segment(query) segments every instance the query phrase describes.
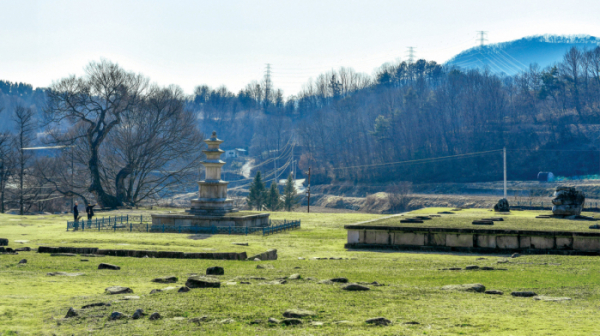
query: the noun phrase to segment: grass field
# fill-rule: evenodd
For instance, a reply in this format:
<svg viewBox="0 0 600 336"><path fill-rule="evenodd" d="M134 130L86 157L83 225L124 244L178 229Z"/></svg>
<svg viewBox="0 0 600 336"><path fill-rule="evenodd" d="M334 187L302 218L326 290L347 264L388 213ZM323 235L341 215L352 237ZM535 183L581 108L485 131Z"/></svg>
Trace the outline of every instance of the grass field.
<svg viewBox="0 0 600 336"><path fill-rule="evenodd" d="M499 214L487 209L465 209L458 211L451 211L455 214L441 214L440 217L435 217L430 220L426 220L421 223L401 223L400 220L406 218L413 218L417 216L430 215L449 210L448 208L426 208L411 212L411 213L401 217L384 218L377 221L370 222L369 225L408 227L427 227L473 229L479 229L483 230L490 229L494 230L503 229L518 230L541 231L565 231L588 232L600 232L598 229L589 229L589 226L597 223L592 221L580 220L572 220L560 218L534 218L541 214L551 214L551 211L513 211L509 214ZM488 218L492 217L502 217L504 221L495 221L493 226L472 225L473 220ZM587 213L585 212L581 214L591 217L600 218L597 213Z"/></svg>
<svg viewBox="0 0 600 336"><path fill-rule="evenodd" d="M67 246L183 251L246 252L250 254L273 248L278 250L279 260L262 262L106 257L59 257L22 251L17 255L0 255L0 335L187 335L191 334L228 335L585 335L600 334L600 327L594 318L598 315L600 292L600 266L597 257L535 255L509 259L509 263L496 264L507 256L375 251L346 251L343 247L346 240L344 225L381 217L369 214L331 214L273 213L272 219L302 219L302 229L269 236L203 236L184 234L91 232L65 232L67 216L0 216L0 238L10 238L10 247ZM190 274L203 274L210 265L225 267L222 287L217 289L193 289L185 294L172 290L150 295L152 289L183 285ZM283 318L282 313L289 308L309 309L317 314L297 327L266 323L268 317ZM320 284L308 277L320 280L346 276L352 282L377 282L385 284L364 292L345 292L337 285ZM480 283L491 289L505 291L503 296L440 290L443 285ZM148 318L107 321L111 312L118 311L130 316L139 307L147 313L159 312L164 319L151 322ZM530 290L543 295L573 298L563 302L548 302L510 296L510 291ZM139 300L123 300L123 295L105 295L104 288L115 285L131 287ZM443 271L438 269L468 265L503 267L506 271ZM304 279L290 280L284 285L268 285L263 282L293 274L300 273ZM364 323L367 318L384 316L394 323L389 326L374 326ZM171 275L179 277L178 284L159 284L151 282L152 278ZM119 271L97 270L100 261L121 266ZM112 306L82 310L80 306L97 302L110 302ZM76 277L46 276L55 271L85 273ZM80 313L79 317L63 319L70 306ZM538 213L523 211L510 216L533 217ZM345 260L312 260L311 257L341 257ZM256 269L257 264L271 264L273 269ZM192 318L206 316L206 322L192 323ZM248 242L250 246L235 246L231 242ZM230 318L236 321L227 325L220 322ZM29 260L25 265L17 264L23 258ZM417 212L424 213L443 210L432 209ZM311 325L314 321L324 322L321 326ZM258 324L249 324L256 319L263 321ZM268 280L257 280L250 277L262 277ZM247 279L251 285L239 284ZM21 244L15 240L29 240ZM238 284L224 284L230 280Z"/></svg>

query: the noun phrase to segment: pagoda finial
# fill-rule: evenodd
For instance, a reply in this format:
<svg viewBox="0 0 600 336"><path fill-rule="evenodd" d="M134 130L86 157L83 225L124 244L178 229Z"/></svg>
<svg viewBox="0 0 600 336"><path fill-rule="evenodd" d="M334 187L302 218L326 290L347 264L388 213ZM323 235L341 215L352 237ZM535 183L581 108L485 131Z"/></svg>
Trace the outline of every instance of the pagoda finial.
<svg viewBox="0 0 600 336"><path fill-rule="evenodd" d="M212 138L217 138L217 133L218 132L214 131L212 133Z"/></svg>

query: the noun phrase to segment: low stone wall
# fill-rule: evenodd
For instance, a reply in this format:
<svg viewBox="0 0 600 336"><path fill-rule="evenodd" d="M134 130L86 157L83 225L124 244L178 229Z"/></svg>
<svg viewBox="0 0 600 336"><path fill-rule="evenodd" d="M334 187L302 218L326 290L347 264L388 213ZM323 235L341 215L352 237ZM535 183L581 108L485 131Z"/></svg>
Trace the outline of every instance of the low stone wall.
<svg viewBox="0 0 600 336"><path fill-rule="evenodd" d="M247 252L204 253L188 252L166 251L131 250L117 250L109 249L87 248L63 247L48 247L40 246L38 249L38 253L65 253L86 254L90 254L125 257L136 257L141 258L147 256L151 258L162 258L185 259L203 259L226 260L247 260Z"/></svg>
<svg viewBox="0 0 600 336"><path fill-rule="evenodd" d="M190 226L198 226L203 227L216 226L225 227L229 226L234 227L265 227L269 225L269 213L264 214L260 214L244 216L208 216L190 215L168 214L152 214L152 223L153 227L157 227L164 225L183 227Z"/></svg>
<svg viewBox="0 0 600 336"><path fill-rule="evenodd" d="M257 258L261 260L261 261L266 260L277 260L278 256L277 255L277 251L276 249L273 249L269 250L260 254L255 255L248 258L248 260L253 260Z"/></svg>
<svg viewBox="0 0 600 336"><path fill-rule="evenodd" d="M465 229L378 226L360 225L346 225L347 232L347 248L389 248L403 250L444 251L451 251L485 253L502 253L513 252L543 254L573 254L600 255L600 233L592 232L564 232L542 231Z"/></svg>

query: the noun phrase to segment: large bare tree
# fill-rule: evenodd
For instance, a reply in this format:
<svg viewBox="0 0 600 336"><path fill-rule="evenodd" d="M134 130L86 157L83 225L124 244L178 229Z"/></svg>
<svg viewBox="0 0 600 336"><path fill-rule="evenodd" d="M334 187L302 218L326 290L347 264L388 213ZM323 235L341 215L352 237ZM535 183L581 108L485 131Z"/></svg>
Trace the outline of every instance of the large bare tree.
<svg viewBox="0 0 600 336"><path fill-rule="evenodd" d="M53 142L61 144L71 144L78 140L84 140L89 157L87 164L89 170L90 180L89 191L93 193L100 205L104 207L114 207L122 205L122 199L105 191L102 179L102 163L100 159L101 146L114 128L122 123L124 113L132 112L144 97L148 87L149 80L140 74L125 71L116 64L106 60L98 62L92 62L86 67L84 76L80 77L71 76L53 83L47 93L47 105L44 111L48 124L52 127L50 134ZM80 127L84 132L64 132L64 127L76 127Z"/></svg>

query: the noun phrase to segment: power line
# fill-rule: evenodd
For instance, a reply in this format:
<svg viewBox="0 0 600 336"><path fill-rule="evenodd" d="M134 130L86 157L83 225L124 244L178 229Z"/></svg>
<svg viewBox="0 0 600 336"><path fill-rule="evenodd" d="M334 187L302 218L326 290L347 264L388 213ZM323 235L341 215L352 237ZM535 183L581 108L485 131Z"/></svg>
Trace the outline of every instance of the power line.
<svg viewBox="0 0 600 336"><path fill-rule="evenodd" d="M408 60L409 64L413 63L414 59L414 50L415 48L411 46L412 47L407 47L408 51L407 52L408 56Z"/></svg>
<svg viewBox="0 0 600 336"><path fill-rule="evenodd" d="M470 157L478 155L499 152L504 150L498 148L497 150L460 154L448 156L425 159L410 160L394 162L378 164L362 165L343 167L332 168L332 170L348 169L361 168L373 167L394 165L398 164L415 163L419 163L434 162L438 160L443 160L452 158L463 157Z"/></svg>

